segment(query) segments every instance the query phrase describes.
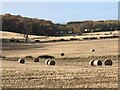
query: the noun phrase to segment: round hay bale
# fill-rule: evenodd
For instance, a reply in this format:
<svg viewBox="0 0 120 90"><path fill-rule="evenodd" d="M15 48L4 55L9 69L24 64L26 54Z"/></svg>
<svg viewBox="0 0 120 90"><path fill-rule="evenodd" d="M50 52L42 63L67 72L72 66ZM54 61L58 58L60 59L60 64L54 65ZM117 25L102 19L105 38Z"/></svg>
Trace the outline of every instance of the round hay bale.
<svg viewBox="0 0 120 90"><path fill-rule="evenodd" d="M93 63L94 66L101 66L102 65L102 61L100 60L95 60Z"/></svg>
<svg viewBox="0 0 120 90"><path fill-rule="evenodd" d="M61 53L61 56L64 56L64 53Z"/></svg>
<svg viewBox="0 0 120 90"><path fill-rule="evenodd" d="M25 62L26 61L22 58L18 60L19 63L24 64Z"/></svg>
<svg viewBox="0 0 120 90"><path fill-rule="evenodd" d="M50 60L49 62L48 60L48 65L55 65L55 61L54 60Z"/></svg>
<svg viewBox="0 0 120 90"><path fill-rule="evenodd" d="M45 64L48 65L48 62L51 60L47 60L46 59Z"/></svg>
<svg viewBox="0 0 120 90"><path fill-rule="evenodd" d="M95 60L91 60L89 63L89 65L94 66L94 64L93 64Z"/></svg>
<svg viewBox="0 0 120 90"><path fill-rule="evenodd" d="M35 58L34 61L35 62L39 62L39 58Z"/></svg>
<svg viewBox="0 0 120 90"><path fill-rule="evenodd" d="M91 49L91 52L95 52L95 49Z"/></svg>
<svg viewBox="0 0 120 90"><path fill-rule="evenodd" d="M107 58L104 62L104 65L112 65L113 64L112 60L108 59Z"/></svg>

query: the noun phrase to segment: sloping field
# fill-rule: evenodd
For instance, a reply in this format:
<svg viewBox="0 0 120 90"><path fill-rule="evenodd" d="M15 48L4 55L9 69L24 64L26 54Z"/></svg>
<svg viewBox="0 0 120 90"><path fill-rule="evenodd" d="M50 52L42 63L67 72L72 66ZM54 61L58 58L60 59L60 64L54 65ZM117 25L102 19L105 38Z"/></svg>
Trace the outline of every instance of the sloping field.
<svg viewBox="0 0 120 90"><path fill-rule="evenodd" d="M96 33L97 32L93 33L86 33L81 36L74 36L76 35L70 36L66 36L56 37L52 37L48 36L50 37L44 36L39 36L33 35L29 35L29 41L32 42L36 40L45 41L58 40L62 39L69 40L72 38L82 39L81 40L84 38L89 37L87 38L91 37L95 37L99 38L100 37L105 37L103 36L107 37L115 35L119 35L120 34L119 31L112 31L111 33L113 34L110 34L110 32L98 32ZM0 39L12 39L25 40L24 34L10 32L0 31Z"/></svg>
<svg viewBox="0 0 120 90"><path fill-rule="evenodd" d="M24 34L16 33L12 32L0 31L0 38L7 39L15 38L16 39L25 39ZM39 36L33 35L29 35L29 38L41 38L39 39L46 37L44 36Z"/></svg>
<svg viewBox="0 0 120 90"><path fill-rule="evenodd" d="M60 42L40 43L11 43L13 42L7 43L2 43L2 56L4 56L7 58L3 58L2 62L2 87L7 88L117 88L118 86L118 39L100 39L102 40L98 40L76 41ZM57 58L55 59L56 65L54 66L46 65L44 59L40 59L40 62L35 62L34 63L32 59L27 59L25 63L26 64L22 64L18 63L18 58L21 57L30 56L37 57L41 55L45 55L45 54L53 56ZM112 59L110 60L114 61L112 66L106 66L105 67L104 62L102 66L90 66L89 63L92 60L101 60L103 63L106 58ZM91 49L95 48L95 52L91 52ZM61 52L65 54L65 56L60 56Z"/></svg>
<svg viewBox="0 0 120 90"><path fill-rule="evenodd" d="M76 41L60 42L43 43L2 43L3 47L1 48L3 49L2 54L3 56L12 57L22 57L26 56L31 55L35 57L39 56L40 55L46 54L48 55L52 55L56 57L60 57L61 52L62 53L65 53L65 56L63 57L74 57L89 56L93 56L114 55L118 54L118 39L106 39L104 40L98 40L88 41L90 40L86 41ZM91 52L92 47L93 48L95 49L95 52Z"/></svg>

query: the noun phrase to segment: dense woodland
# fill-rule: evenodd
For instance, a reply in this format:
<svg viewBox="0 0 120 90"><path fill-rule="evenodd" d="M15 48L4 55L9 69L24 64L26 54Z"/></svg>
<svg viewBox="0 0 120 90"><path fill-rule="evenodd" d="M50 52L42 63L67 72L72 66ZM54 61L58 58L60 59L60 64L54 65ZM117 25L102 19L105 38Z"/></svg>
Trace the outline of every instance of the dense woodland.
<svg viewBox="0 0 120 90"><path fill-rule="evenodd" d="M2 29L3 31L7 31L21 33L29 35L32 34L37 35L54 36L58 36L67 35L76 34L80 35L87 32L92 32L109 31L120 30L120 21L116 20L109 20L93 21L74 21L68 22L65 24L58 24L54 23L51 21L35 18L21 17L23 16L17 15L6 14L4 15L0 15L1 18L2 16Z"/></svg>

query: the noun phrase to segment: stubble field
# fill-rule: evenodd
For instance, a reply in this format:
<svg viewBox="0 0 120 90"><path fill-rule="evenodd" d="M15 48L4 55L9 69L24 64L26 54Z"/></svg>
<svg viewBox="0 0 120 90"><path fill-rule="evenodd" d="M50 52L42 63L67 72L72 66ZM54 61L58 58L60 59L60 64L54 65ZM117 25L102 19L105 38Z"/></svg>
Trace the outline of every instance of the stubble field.
<svg viewBox="0 0 120 90"><path fill-rule="evenodd" d="M103 40L83 41L64 42L48 43L30 43L26 44L20 43L21 44L15 43L3 43L3 51L2 55L7 57L2 59L2 87L9 88L117 88L118 86L118 56L117 58L118 52L118 40L116 39L105 39L107 40ZM40 62L35 62L34 63L32 59L27 59L25 64L21 64L17 62L18 58L20 57L24 57L30 55L34 57L36 57L43 54L52 55L56 57L55 62L56 60L56 65L54 66L44 65L45 60L40 58ZM104 62L102 66L90 66L89 64L90 60L94 60L99 59L103 62L103 61L108 58L113 61L113 65L111 66L106 66L105 67ZM91 52L91 48L95 48L96 52ZM65 53L65 56L60 56L60 52L61 53Z"/></svg>

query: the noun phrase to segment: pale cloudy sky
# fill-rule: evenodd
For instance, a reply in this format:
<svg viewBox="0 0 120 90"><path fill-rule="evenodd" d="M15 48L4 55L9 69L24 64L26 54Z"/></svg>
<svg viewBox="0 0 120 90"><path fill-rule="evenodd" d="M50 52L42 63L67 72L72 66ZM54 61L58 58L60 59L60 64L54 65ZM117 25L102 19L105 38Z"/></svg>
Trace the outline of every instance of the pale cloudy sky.
<svg viewBox="0 0 120 90"><path fill-rule="evenodd" d="M76 21L83 20L111 20L109 19L117 20L118 18L118 0L114 0L114 3L113 0L107 0L102 2L102 0L97 2L94 1L96 0L84 0L84 3L83 0L75 0L72 2L73 0L66 0L66 2L60 2L60 0L51 0L51 2L47 0L43 2L39 2L42 0L35 0L32 2L34 0L30 0L27 2L28 0L27 0L24 2L21 0L16 1L18 2L14 2L14 0L2 0L2 10L1 12L2 14L9 13L17 15L25 16L29 17L42 19L51 20L55 23L65 23L69 21L73 21L78 20ZM57 2L52 2L55 1Z"/></svg>

